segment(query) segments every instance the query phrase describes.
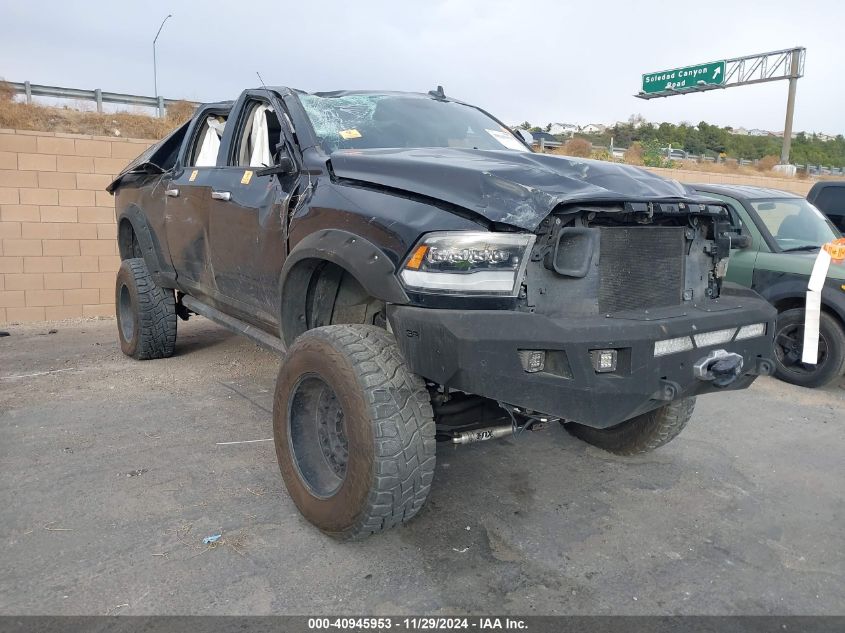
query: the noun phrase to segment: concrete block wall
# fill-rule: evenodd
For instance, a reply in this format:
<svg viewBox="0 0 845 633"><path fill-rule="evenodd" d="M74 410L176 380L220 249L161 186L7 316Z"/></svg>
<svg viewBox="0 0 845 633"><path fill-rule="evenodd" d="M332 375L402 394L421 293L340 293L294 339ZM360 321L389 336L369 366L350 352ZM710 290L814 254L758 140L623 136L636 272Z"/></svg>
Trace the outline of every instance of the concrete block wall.
<svg viewBox="0 0 845 633"><path fill-rule="evenodd" d="M57 320L79 317L110 316L114 315L114 277L119 266L113 198L104 189L123 167L155 141L0 129L0 323Z"/></svg>

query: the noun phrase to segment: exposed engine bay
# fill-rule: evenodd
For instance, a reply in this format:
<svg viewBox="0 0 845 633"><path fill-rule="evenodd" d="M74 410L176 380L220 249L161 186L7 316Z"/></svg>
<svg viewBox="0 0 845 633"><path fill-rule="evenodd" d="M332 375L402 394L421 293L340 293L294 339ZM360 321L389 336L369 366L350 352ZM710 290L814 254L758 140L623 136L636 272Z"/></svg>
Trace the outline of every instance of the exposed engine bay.
<svg viewBox="0 0 845 633"><path fill-rule="evenodd" d="M520 297L521 309L551 316L573 316L606 315L689 305L699 306L719 297L730 248L726 210L720 205L673 203L626 203L622 205L574 205L555 212L541 223Z"/></svg>

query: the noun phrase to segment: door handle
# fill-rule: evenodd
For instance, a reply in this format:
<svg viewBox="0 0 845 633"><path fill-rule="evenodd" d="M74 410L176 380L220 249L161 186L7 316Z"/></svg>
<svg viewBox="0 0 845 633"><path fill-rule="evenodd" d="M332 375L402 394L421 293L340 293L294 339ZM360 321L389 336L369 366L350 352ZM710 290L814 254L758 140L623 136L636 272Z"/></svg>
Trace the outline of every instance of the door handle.
<svg viewBox="0 0 845 633"><path fill-rule="evenodd" d="M212 191L211 196L213 199L227 201L231 201L231 193L227 191Z"/></svg>
<svg viewBox="0 0 845 633"><path fill-rule="evenodd" d="M165 191L165 195L169 197L178 197L179 193L179 189L166 189Z"/></svg>

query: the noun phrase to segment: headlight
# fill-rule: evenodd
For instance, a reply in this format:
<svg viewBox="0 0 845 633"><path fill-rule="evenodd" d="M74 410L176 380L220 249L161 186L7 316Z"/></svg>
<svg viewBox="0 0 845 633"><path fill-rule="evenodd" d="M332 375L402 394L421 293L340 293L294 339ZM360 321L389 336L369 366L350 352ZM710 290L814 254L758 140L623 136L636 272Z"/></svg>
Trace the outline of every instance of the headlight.
<svg viewBox="0 0 845 633"><path fill-rule="evenodd" d="M417 290L456 294L500 295L515 296L518 292L520 283L535 236L531 234L519 234L480 232L443 232L427 234L412 250L404 265L400 276L406 287Z"/></svg>

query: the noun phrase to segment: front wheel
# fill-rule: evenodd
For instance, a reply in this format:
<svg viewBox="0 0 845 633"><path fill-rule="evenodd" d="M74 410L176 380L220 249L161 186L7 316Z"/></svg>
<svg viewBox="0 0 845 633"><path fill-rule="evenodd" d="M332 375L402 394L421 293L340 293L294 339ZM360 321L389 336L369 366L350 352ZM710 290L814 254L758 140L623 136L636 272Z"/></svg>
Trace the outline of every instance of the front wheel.
<svg viewBox="0 0 845 633"><path fill-rule="evenodd" d="M683 430L693 413L696 399L691 397L676 401L630 419L610 428L600 429L570 422L564 424L564 428L574 436L609 452L621 455L634 455L649 452L671 441Z"/></svg>
<svg viewBox="0 0 845 633"><path fill-rule="evenodd" d="M801 360L803 350L805 311L800 308L785 311L778 315L775 339L775 376L786 382L800 386L811 388L823 386L834 380L845 371L845 333L840 323L827 313L821 312L819 328L818 364L805 364Z"/></svg>
<svg viewBox="0 0 845 633"><path fill-rule="evenodd" d="M275 448L285 485L295 504L307 520L332 537L346 539L362 537L405 522L421 510L430 489L435 469L435 425L428 392L423 380L410 372L392 336L380 328L362 325L337 325L313 329L298 337L282 362L276 384L273 415Z"/></svg>

